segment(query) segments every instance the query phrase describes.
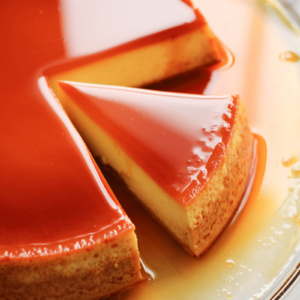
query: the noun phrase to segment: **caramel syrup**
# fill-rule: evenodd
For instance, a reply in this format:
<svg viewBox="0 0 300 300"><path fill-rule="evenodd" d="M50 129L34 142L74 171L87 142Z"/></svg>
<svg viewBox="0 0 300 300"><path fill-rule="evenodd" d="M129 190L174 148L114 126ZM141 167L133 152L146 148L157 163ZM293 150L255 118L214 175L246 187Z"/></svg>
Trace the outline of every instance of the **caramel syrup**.
<svg viewBox="0 0 300 300"><path fill-rule="evenodd" d="M285 51L287 52L282 52L279 56L279 58L283 61L296 62L300 60L299 54L298 56L296 53L289 51Z"/></svg>

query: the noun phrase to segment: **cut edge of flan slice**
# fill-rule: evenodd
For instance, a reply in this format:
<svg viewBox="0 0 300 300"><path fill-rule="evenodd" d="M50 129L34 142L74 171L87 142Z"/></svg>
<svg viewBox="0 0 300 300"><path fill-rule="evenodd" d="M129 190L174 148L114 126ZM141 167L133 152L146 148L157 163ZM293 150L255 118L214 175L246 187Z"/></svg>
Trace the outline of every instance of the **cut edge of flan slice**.
<svg viewBox="0 0 300 300"><path fill-rule="evenodd" d="M105 164L110 165L142 204L171 234L191 255L199 256L211 245L231 219L236 211L246 188L252 161L253 145L253 136L249 128L244 107L242 103L237 96L229 96L219 97L165 93L126 88L67 82L59 82L60 92L59 99L66 112L96 159L100 159ZM228 99L228 108L225 107L218 119L225 122L226 116L231 119L225 124L223 129L219 129L214 133L216 139L222 135L221 131L230 125L225 144L220 143L215 145L205 167L209 165L211 170L203 184L191 186L195 183L189 176L190 184L181 195L172 190L172 186L163 185L163 176L156 177L155 172L166 174L163 168L159 171L160 165L154 173L149 167L143 166L141 162L121 139L116 138L115 132L118 126L108 129L109 124L101 126L101 119L105 119L105 113L118 107L108 107L101 112L94 104L91 95L97 100L101 100L105 102L121 100L123 91L131 93L141 94L140 101L150 102L161 95L176 99L182 97L184 102L192 98L197 101L203 100L207 101ZM112 94L103 100L98 94L90 91L101 89L108 95L111 90ZM121 135L130 137L131 132L121 130ZM120 118L120 125L115 118L116 124L122 127L125 123ZM136 147L140 146L136 139L132 139ZM163 110L170 110L172 106L163 108ZM123 103L123 113L127 105ZM180 117L173 123L180 122ZM141 110L137 105L136 110ZM156 126L154 121L151 126ZM176 182L174 186L179 186ZM220 114L217 109L215 112ZM184 141L184 137L180 137ZM173 151L177 151L175 147Z"/></svg>

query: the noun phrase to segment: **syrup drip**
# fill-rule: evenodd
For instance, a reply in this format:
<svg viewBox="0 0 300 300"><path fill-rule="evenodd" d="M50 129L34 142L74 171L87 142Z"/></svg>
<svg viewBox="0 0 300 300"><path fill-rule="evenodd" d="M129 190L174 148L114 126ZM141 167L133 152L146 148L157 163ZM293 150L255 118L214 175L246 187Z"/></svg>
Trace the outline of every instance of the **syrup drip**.
<svg viewBox="0 0 300 300"><path fill-rule="evenodd" d="M295 157L284 157L282 160L282 165L285 167L289 167L296 163L297 162L297 158Z"/></svg>
<svg viewBox="0 0 300 300"><path fill-rule="evenodd" d="M299 55L296 54L296 53L289 51L288 51L281 53L279 56L280 60L285 61L294 62L298 62L300 59Z"/></svg>
<svg viewBox="0 0 300 300"><path fill-rule="evenodd" d="M294 179L296 179L300 178L300 163L298 163L294 165L291 170L292 175Z"/></svg>
<svg viewBox="0 0 300 300"><path fill-rule="evenodd" d="M228 259L226 262L227 266L231 268L234 267L235 263L232 259Z"/></svg>

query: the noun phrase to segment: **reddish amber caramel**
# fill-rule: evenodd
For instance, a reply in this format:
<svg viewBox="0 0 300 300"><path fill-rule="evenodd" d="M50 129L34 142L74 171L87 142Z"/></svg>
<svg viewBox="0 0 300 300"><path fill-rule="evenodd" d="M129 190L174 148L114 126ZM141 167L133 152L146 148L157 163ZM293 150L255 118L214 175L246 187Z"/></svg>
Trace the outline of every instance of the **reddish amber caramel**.
<svg viewBox="0 0 300 300"><path fill-rule="evenodd" d="M187 204L193 199L209 179L221 161L229 144L234 127L238 104L237 97L231 96L197 96L169 93L164 93L135 89L83 84L60 82L60 86L68 93L70 97L85 114L108 133L127 153L140 166L166 191L180 203Z"/></svg>
<svg viewBox="0 0 300 300"><path fill-rule="evenodd" d="M75 133L70 131L45 100L37 83L40 76L53 74L62 68L69 68L122 51L161 39L168 39L184 30L192 29L205 21L199 16L194 21L166 30L99 54L95 51L88 57L68 57L67 51L68 41L64 32L61 1L26 1L0 2L0 24L1 53L0 57L1 73L0 87L1 91L0 118L1 122L0 173L0 257L6 255L19 256L21 247L25 251L43 244L50 252L57 246L57 242L75 238L96 233L102 238L113 235L114 230L121 231L134 227L125 217L120 207L116 206L117 201L88 153L83 154L81 141L77 142L74 138ZM80 18L80 23L84 26L84 21ZM188 8L193 13L193 8Z"/></svg>

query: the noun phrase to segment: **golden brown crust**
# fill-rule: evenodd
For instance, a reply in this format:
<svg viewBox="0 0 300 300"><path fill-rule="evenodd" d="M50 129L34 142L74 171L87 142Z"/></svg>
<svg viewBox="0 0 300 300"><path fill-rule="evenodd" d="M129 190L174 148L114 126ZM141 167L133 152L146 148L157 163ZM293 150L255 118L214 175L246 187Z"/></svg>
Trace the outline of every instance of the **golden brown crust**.
<svg viewBox="0 0 300 300"><path fill-rule="evenodd" d="M152 202L146 202L143 197L146 193L140 193L141 198L135 189L130 176L126 173L116 173L124 182L128 189L135 193L138 200L167 231L192 255L199 256L212 244L231 219L236 211L242 199L243 194L247 186L249 174L252 162L253 146L253 136L248 125L245 111L242 102L239 102L238 112L232 137L224 157L221 163L212 175L210 180L205 187L193 201L187 206L181 208L187 216L187 224L178 222L178 218L174 218L175 222L166 222L167 218L163 211L159 213L153 209ZM153 200L154 195L163 195L166 193L156 185L151 185L151 192L150 196ZM139 173L137 173L134 178L142 178ZM174 211L167 210L167 214L174 213ZM167 198L162 197L161 200L165 202Z"/></svg>
<svg viewBox="0 0 300 300"><path fill-rule="evenodd" d="M205 188L186 209L189 217L190 229L190 233L192 237L192 249L190 245L188 251L197 256L201 255L214 241L228 223L237 209L239 205L246 187L250 170L252 160L253 144L253 136L248 126L246 115L242 102L239 102L239 107L238 116L233 135L229 146L221 164L216 170Z"/></svg>
<svg viewBox="0 0 300 300"><path fill-rule="evenodd" d="M139 256L137 248L136 238L133 229L110 241L68 253L63 253L59 255L12 260L0 261L0 299L15 300L45 300L49 299L70 300L74 300L78 299L83 300L95 299L107 296L115 292L128 287L141 280Z"/></svg>

